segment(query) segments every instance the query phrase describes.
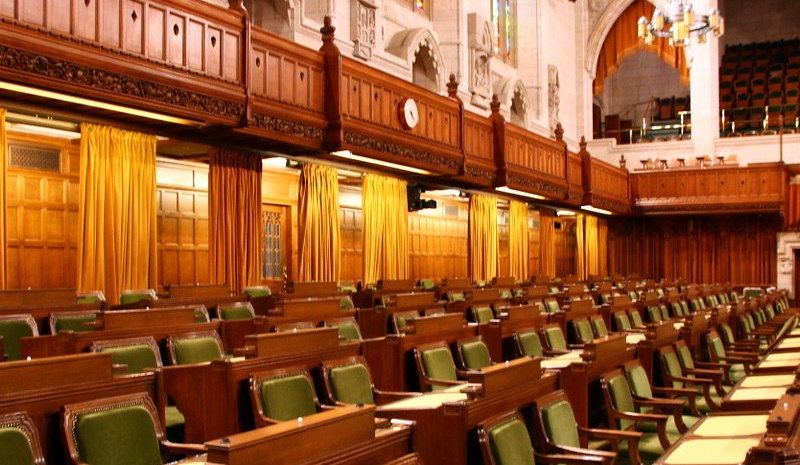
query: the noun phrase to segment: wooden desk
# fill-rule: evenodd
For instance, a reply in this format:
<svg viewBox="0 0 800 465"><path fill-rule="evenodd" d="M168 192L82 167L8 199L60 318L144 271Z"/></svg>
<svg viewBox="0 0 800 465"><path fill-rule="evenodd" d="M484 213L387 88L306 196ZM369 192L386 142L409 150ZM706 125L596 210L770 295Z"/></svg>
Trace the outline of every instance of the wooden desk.
<svg viewBox="0 0 800 465"><path fill-rule="evenodd" d="M201 300L205 298L227 298L232 297L232 292L229 286L225 284L196 284L194 285L167 285L164 289L168 294L170 299L188 299Z"/></svg>
<svg viewBox="0 0 800 465"><path fill-rule="evenodd" d="M581 362L572 363L560 371L560 384L571 401L578 424L585 427L589 426L590 411L589 407L590 385L598 382L600 375L622 365L636 356L636 348L627 345L625 334L614 334L604 338L597 339L584 345ZM600 412L599 405L596 405L598 412Z"/></svg>
<svg viewBox="0 0 800 465"><path fill-rule="evenodd" d="M60 415L62 407L67 404L132 393L146 392L156 402L155 374L147 373L122 377L113 377L111 353L97 353L0 363L0 414L24 411L32 418L37 428L47 463L60 464L69 462L62 442Z"/></svg>
<svg viewBox="0 0 800 465"><path fill-rule="evenodd" d="M95 327L99 330L107 330L107 331L165 326L177 326L194 324L196 320L195 307L184 307L124 310L101 312L98 314Z"/></svg>
<svg viewBox="0 0 800 465"><path fill-rule="evenodd" d="M552 374L542 375L539 359L524 358L493 366L483 375L475 375L473 381L479 381L481 376L487 384L482 386L485 395L473 397L451 388L448 392L432 393L380 406L377 411L378 416L386 418L399 418L416 422L417 450L426 464L449 465L460 465L480 463L478 444L473 432L477 424L501 412L522 408L530 404L538 397L555 390L557 377ZM464 387L469 390L475 386Z"/></svg>
<svg viewBox="0 0 800 465"><path fill-rule="evenodd" d="M305 417L300 421L289 421L207 442L209 462L227 465L317 465L328 464L373 465L386 463L406 455L413 450L411 427L406 425L390 425L376 429L374 406L347 406Z"/></svg>
<svg viewBox="0 0 800 465"><path fill-rule="evenodd" d="M701 359L705 337L709 330L712 316L710 312L696 312L684 318L684 326L681 330L680 338L686 342L686 344L690 349L695 359Z"/></svg>
<svg viewBox="0 0 800 465"><path fill-rule="evenodd" d="M32 306L3 308L0 308L0 316L6 315L27 314L31 314L35 320L39 329L39 334L49 334L50 330L49 317L51 313L91 311L99 311L104 307L102 302L80 304L72 302L68 304L52 305L44 304Z"/></svg>
<svg viewBox="0 0 800 465"><path fill-rule="evenodd" d="M655 383L653 368L655 363L655 359L659 348L672 344L678 339L679 333L676 329L672 320L653 324L651 323L646 324L645 336L645 340L638 343L638 351L637 355L651 383L655 385L663 385L659 383Z"/></svg>
<svg viewBox="0 0 800 465"><path fill-rule="evenodd" d="M505 360L516 357L516 344L513 338L515 331L522 329L531 327L540 328L548 322L548 314L540 313L537 307L531 304L507 307L500 316L500 331L502 339L502 359Z"/></svg>
<svg viewBox="0 0 800 465"><path fill-rule="evenodd" d="M326 337L337 330L329 327L317 330L306 330L295 332L263 334L256 335L249 340L256 346L255 351L270 355L245 359L224 359L202 364L163 367L164 391L173 400L186 419L186 438L188 442L199 443L248 430L255 426L248 382L252 373L283 367L303 366L311 370L315 369L324 361L361 354L361 343L339 344L337 339ZM322 335L315 343L304 346L296 342L300 340L308 341L309 334Z"/></svg>
<svg viewBox="0 0 800 465"><path fill-rule="evenodd" d="M722 411L771 410L778 400L796 383L796 377L794 373L787 375L758 375L748 376L738 381L726 394L721 401ZM785 381L789 378L795 378L794 382L787 386Z"/></svg>
<svg viewBox="0 0 800 465"><path fill-rule="evenodd" d="M64 306L68 306L76 303L77 297L77 291L73 288L59 288L55 289L28 289L6 290L0 291L0 309L12 309L18 311L25 308L32 307L42 307L49 306L53 307Z"/></svg>
<svg viewBox="0 0 800 465"><path fill-rule="evenodd" d="M269 322L273 324L290 322L311 321L317 323L326 319L350 316L355 316L355 311L341 311L341 297L308 297L310 298L290 299L285 299L280 301L275 308L267 311L266 316Z"/></svg>

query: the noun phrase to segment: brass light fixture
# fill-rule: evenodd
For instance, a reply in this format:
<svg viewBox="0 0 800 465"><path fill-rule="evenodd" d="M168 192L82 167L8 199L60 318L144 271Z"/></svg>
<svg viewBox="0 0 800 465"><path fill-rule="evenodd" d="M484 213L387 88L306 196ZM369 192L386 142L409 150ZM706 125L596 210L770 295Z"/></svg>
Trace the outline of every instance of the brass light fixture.
<svg viewBox="0 0 800 465"><path fill-rule="evenodd" d="M668 39L670 46L679 47L684 47L690 44L691 39L695 37L697 43L705 43L707 33L712 33L717 37L724 35L724 20L716 9L712 9L706 14L696 14L691 0L667 0L655 9L653 16L650 21L644 16L638 20L638 36L648 44L652 44L656 37Z"/></svg>

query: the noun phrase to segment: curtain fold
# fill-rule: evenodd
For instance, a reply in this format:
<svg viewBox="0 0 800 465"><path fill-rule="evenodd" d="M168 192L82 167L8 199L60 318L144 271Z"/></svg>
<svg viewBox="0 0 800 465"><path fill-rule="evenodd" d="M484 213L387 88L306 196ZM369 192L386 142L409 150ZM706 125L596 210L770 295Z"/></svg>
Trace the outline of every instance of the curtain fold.
<svg viewBox="0 0 800 465"><path fill-rule="evenodd" d="M363 283L374 284L381 280L407 279L409 275L409 230L406 182L400 179L372 174L365 174L362 193L363 225L363 258L364 262Z"/></svg>
<svg viewBox="0 0 800 465"><path fill-rule="evenodd" d="M667 39L656 38L652 44L647 45L637 36L638 26L638 19L643 16L652 18L655 6L646 0L635 0L619 17L610 30L601 48L597 64L594 85L594 95L603 94L605 79L617 71L623 59L641 50L645 50L657 55L666 63L680 71L681 84L689 86L689 70L683 49L670 46Z"/></svg>
<svg viewBox="0 0 800 465"><path fill-rule="evenodd" d="M209 192L210 226L210 269L212 282L221 284L226 283L233 291L240 292L246 286L259 284L261 267L261 244L263 237L261 182L261 158L255 155L217 148L210 150Z"/></svg>
<svg viewBox="0 0 800 465"><path fill-rule="evenodd" d="M155 288L157 284L156 211L156 185L155 170L156 140L155 136L90 124L81 124L80 180L80 238L78 246L78 273L77 286L79 292L102 290L110 303L118 304L121 291L129 289Z"/></svg>
<svg viewBox="0 0 800 465"><path fill-rule="evenodd" d="M299 185L299 264L298 281L338 281L340 276L340 252L341 248L340 237L338 169L314 164L305 164L301 170Z"/></svg>
<svg viewBox="0 0 800 465"><path fill-rule="evenodd" d="M7 142L5 118L6 114L6 109L0 107L0 289L7 289L7 208L6 191L7 173Z"/></svg>
<svg viewBox="0 0 800 465"><path fill-rule="evenodd" d="M469 271L473 280L487 282L491 280L497 276L498 262L498 227L497 198L481 195L471 195L469 209Z"/></svg>
<svg viewBox="0 0 800 465"><path fill-rule="evenodd" d="M510 201L509 224L509 259L510 275L519 280L526 280L530 277L529 272L529 248L528 225L528 206L526 203L517 201Z"/></svg>
<svg viewBox="0 0 800 465"><path fill-rule="evenodd" d="M554 228L555 219L553 210L543 209L540 212L540 267L539 274L543 276L552 277L556 277L555 231Z"/></svg>
<svg viewBox="0 0 800 465"><path fill-rule="evenodd" d="M585 242L585 257L584 262L586 277L600 274L600 253L598 229L598 217L590 215L585 215L584 222L585 230L584 234Z"/></svg>
<svg viewBox="0 0 800 465"><path fill-rule="evenodd" d="M578 213L576 216L576 254L575 258L576 272L576 276L581 280L585 280L587 277L587 268L586 266L587 262L586 251L587 247L585 233L586 215Z"/></svg>
<svg viewBox="0 0 800 465"><path fill-rule="evenodd" d="M598 218L598 228L597 232L598 238L598 274L605 277L609 276L608 261L608 221L604 218Z"/></svg>

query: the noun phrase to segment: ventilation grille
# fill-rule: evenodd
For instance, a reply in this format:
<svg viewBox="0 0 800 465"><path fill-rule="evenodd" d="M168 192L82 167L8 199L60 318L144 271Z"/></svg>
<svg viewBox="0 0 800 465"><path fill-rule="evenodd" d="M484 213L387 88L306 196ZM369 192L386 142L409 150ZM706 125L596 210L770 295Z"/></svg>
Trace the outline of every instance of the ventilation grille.
<svg viewBox="0 0 800 465"><path fill-rule="evenodd" d="M60 150L56 149L18 145L11 144L9 147L9 165L13 167L43 171L60 172Z"/></svg>
<svg viewBox="0 0 800 465"><path fill-rule="evenodd" d="M458 218L459 209L458 205L450 205L448 204L444 206L444 216L450 218Z"/></svg>

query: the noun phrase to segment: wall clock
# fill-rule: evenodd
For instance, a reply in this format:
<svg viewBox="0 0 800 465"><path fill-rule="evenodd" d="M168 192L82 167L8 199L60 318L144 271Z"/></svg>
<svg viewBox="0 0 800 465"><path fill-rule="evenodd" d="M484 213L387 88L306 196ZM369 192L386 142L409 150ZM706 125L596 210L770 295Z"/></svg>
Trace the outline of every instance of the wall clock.
<svg viewBox="0 0 800 465"><path fill-rule="evenodd" d="M407 130L415 128L418 124L420 119L419 112L416 101L411 98L406 98L401 100L398 107L399 118L402 126Z"/></svg>

